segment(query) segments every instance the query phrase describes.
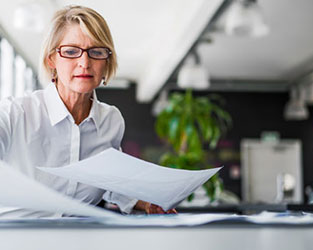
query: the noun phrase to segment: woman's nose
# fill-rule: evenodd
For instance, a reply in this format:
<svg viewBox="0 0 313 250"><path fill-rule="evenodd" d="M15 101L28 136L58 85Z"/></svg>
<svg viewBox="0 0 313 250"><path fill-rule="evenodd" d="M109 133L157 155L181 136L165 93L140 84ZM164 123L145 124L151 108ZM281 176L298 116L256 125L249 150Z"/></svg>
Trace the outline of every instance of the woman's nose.
<svg viewBox="0 0 313 250"><path fill-rule="evenodd" d="M87 52L88 51L84 51L81 56L82 57L78 58L79 62L79 66L85 68L89 68L90 64L90 59Z"/></svg>

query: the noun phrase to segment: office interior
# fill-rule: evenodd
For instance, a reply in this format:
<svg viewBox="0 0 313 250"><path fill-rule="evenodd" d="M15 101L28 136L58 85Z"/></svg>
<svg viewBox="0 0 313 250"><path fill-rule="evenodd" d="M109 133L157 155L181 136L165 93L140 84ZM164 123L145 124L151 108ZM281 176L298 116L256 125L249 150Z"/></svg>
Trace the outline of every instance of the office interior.
<svg viewBox="0 0 313 250"><path fill-rule="evenodd" d="M0 8L0 100L10 96L20 96L45 87L48 83L40 82L38 64L41 43L53 12L64 5L77 4L93 8L103 15L111 29L117 51L119 67L116 75L107 86L100 86L96 91L99 100L118 107L123 115L126 125L122 146L124 152L133 156L160 165L160 156L172 149L156 133L156 120L162 109L167 107L170 96L174 93L184 94L191 88L194 98L218 95L223 101L223 107L231 116L232 124L226 133L222 135L214 149L203 143L209 164L213 167L224 167L218 174L223 184L222 194L211 201L202 189L197 190L191 202L185 201L177 207L179 213L221 213L245 215L260 214L267 211L299 215L313 212L313 158L313 34L311 30L313 2L309 0L294 1L290 0L201 0L197 1L179 0L160 1L140 0L87 0L83 1L57 0L12 0L5 3L5 8ZM223 222L191 227L134 227L111 227L75 224L19 224L7 222L0 226L0 249L17 249L23 244L26 249L40 249L39 242L46 241L46 249L100 249L98 241L105 240L112 249L141 248L148 244L150 249L207 249L211 247L223 249L274 249L278 248L293 249L307 249L313 242L309 235L313 230L313 224L299 225L270 224L254 225L239 223ZM52 242L48 235L52 233L63 240L58 243ZM21 240L12 243L14 236ZM243 234L247 235L246 239L240 240ZM38 235L42 239L34 243ZM127 238L124 243L118 238ZM154 237L162 239L158 242Z"/></svg>

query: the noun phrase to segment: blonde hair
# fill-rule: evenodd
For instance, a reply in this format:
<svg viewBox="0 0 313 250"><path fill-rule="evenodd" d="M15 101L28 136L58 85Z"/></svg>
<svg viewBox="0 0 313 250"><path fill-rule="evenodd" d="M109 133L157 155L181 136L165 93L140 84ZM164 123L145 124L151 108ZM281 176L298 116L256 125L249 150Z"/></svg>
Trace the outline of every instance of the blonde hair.
<svg viewBox="0 0 313 250"><path fill-rule="evenodd" d="M41 52L40 65L40 80L45 81L50 78L54 71L49 67L47 59L56 52L56 48L59 46L65 31L68 26L74 24L79 24L83 32L84 32L94 41L96 46L100 46L107 47L112 53L107 60L106 68L104 73L105 81L108 81L115 74L117 67L117 58L111 34L108 25L102 16L94 10L90 8L81 6L70 5L56 12L52 20L52 23L49 31L44 41Z"/></svg>

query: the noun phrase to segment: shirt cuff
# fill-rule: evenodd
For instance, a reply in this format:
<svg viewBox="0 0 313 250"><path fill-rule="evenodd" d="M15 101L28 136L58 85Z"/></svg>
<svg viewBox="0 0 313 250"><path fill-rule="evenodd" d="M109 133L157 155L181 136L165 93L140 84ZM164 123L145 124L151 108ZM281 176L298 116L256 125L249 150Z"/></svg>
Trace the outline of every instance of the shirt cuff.
<svg viewBox="0 0 313 250"><path fill-rule="evenodd" d="M103 195L103 197L102 197L105 201L116 204L119 208L122 213L127 214L131 213L134 207L138 201L137 199L134 199L127 196L112 192L106 191Z"/></svg>

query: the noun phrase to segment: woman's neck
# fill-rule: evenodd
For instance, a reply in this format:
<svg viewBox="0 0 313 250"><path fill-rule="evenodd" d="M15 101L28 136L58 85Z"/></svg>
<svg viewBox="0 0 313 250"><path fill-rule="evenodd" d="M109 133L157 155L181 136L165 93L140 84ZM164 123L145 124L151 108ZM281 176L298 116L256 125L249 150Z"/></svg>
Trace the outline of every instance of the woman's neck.
<svg viewBox="0 0 313 250"><path fill-rule="evenodd" d="M85 118L87 118L90 112L92 103L91 96L92 98L92 93L79 93L71 91L67 91L60 86L57 86L58 92L63 102L73 117L75 121L75 122L78 126Z"/></svg>

